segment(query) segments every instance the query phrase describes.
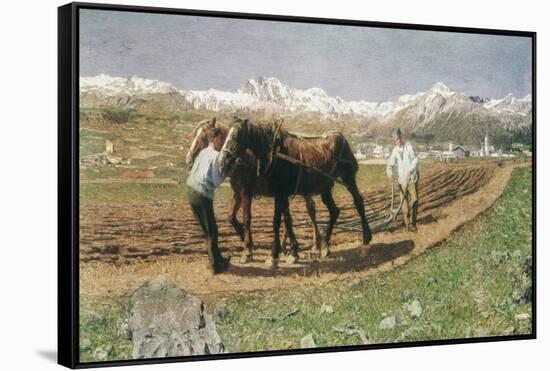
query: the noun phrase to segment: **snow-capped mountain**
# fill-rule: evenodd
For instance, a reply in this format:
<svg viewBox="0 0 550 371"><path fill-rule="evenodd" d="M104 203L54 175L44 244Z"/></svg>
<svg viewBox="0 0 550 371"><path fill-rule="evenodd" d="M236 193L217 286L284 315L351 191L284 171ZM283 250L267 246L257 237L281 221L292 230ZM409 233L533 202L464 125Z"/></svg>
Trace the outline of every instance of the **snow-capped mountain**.
<svg viewBox="0 0 550 371"><path fill-rule="evenodd" d="M93 77L84 77L80 78L81 106L113 106L125 108L133 108L156 104L170 111L183 111L197 109L219 112L262 112L295 116L303 114L317 114L324 119L336 119L344 117L366 122L382 131L397 126L405 128L412 133L430 132L442 137L451 137L456 133L462 132L462 138L473 138L479 135L480 127L498 127L506 131L522 130L531 126L531 95L518 99L511 95L496 100L484 97L470 97L451 89L441 82L436 83L426 91L403 95L396 100L387 102L347 101L337 96L330 96L323 89L315 87L304 90L292 88L273 77L260 77L248 80L241 88L234 91L223 91L212 89L202 91L194 90L179 90L172 84L160 81L140 78L135 76L127 78L113 77L103 74Z"/></svg>
<svg viewBox="0 0 550 371"><path fill-rule="evenodd" d="M313 88L305 90L293 89L275 78L260 77L256 79L249 79L243 87L234 92L225 92L212 89L205 91L182 91L187 100L191 102L195 108L203 108L215 111L228 110L263 111L278 113L294 113L311 112L318 113L324 116L335 116L354 113L349 104L339 97L331 97L322 88Z"/></svg>
<svg viewBox="0 0 550 371"><path fill-rule="evenodd" d="M431 120L435 117L445 113L458 110L461 111L470 112L483 107L463 94L452 90L442 83L438 82L425 92L419 93L412 99L406 102L400 109L395 112L399 119L407 123L413 127L416 127Z"/></svg>
<svg viewBox="0 0 550 371"><path fill-rule="evenodd" d="M172 93L176 93L177 89L172 84L156 80L146 79L135 76L127 77L129 78L113 77L105 74L101 74L94 77L80 77L80 93L93 92L111 96L122 95L163 94Z"/></svg>
<svg viewBox="0 0 550 371"><path fill-rule="evenodd" d="M320 114L324 117L337 117L343 115L350 115L366 117L382 117L397 111L405 106L422 94L404 95L394 102L346 101L337 96L330 96L321 88L312 88L305 90L294 89L284 84L279 80L273 77L260 77L256 79L249 79L243 87L234 92L226 92L212 89L205 91L180 91L195 108L202 108L217 111L225 110L262 111L281 113L306 113L310 112Z"/></svg>
<svg viewBox="0 0 550 371"><path fill-rule="evenodd" d="M234 110L253 112L258 111L263 111L282 114L316 113L326 117L337 117L343 115L351 115L367 117L383 117L402 108L416 98L420 93L413 95L404 95L394 102L346 101L337 96L330 96L322 89L316 87L304 90L294 89L284 84L279 80L273 77L260 77L256 79L249 79L242 88L232 92L211 89L203 91L191 90L178 90L172 84L155 80L145 79L134 76L127 78L113 77L102 74L94 77L81 77L80 82L80 88L81 94L104 95L108 97L124 97L157 94L178 93L195 108L215 111Z"/></svg>
<svg viewBox="0 0 550 371"><path fill-rule="evenodd" d="M483 105L485 108L497 112L506 112L518 114L522 115L526 115L531 109L532 105L532 99L530 94L520 99L515 98L512 94L507 94L504 98L500 99L492 99Z"/></svg>
<svg viewBox="0 0 550 371"><path fill-rule="evenodd" d="M260 77L256 79L249 79L242 88L232 92L213 89L203 91L191 90L179 90L170 83L133 76L124 78L101 74L94 77L80 77L81 94L92 93L96 95L117 96L133 96L175 93L179 94L195 108L216 111L231 110L252 111L264 111L278 113L295 113L310 112L328 116L352 115L366 117L384 118L411 107L426 118L454 106L463 106L468 109L481 107L489 111L525 114L531 109L531 95L519 99L509 95L501 99L490 99L479 97L468 97L461 93L452 90L441 82L437 82L428 91L402 95L395 101L380 102L358 101L346 101L337 96L330 96L322 89L317 87L301 90L290 87L273 77Z"/></svg>

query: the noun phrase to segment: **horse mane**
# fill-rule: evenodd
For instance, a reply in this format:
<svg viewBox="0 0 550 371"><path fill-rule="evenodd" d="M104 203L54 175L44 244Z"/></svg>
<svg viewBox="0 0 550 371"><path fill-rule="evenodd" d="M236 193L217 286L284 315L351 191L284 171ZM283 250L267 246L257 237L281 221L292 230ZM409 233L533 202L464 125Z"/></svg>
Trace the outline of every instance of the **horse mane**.
<svg viewBox="0 0 550 371"><path fill-rule="evenodd" d="M256 157L260 164L260 166L266 166L270 157L270 153L273 146L273 138L275 130L275 123L270 124L258 123L253 122L248 119L242 119L236 116L230 126L230 127L237 128L242 132L242 145Z"/></svg>
<svg viewBox="0 0 550 371"><path fill-rule="evenodd" d="M193 138L196 137L198 130L202 128L203 126L211 121L210 119L204 119L197 123L197 124L193 130L192 133Z"/></svg>
<svg viewBox="0 0 550 371"><path fill-rule="evenodd" d="M275 123L271 124L262 124L253 122L248 119L241 119L237 117L234 117L234 120L231 126L236 126L245 132L248 138L253 138L261 142L265 142L267 140L272 141L274 132L274 127ZM254 144L252 143L246 143L249 144Z"/></svg>

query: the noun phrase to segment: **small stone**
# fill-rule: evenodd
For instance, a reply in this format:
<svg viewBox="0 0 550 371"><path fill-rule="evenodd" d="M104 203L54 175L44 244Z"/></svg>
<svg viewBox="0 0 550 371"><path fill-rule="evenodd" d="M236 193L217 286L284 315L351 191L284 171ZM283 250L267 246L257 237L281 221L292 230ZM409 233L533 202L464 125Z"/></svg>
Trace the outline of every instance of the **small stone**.
<svg viewBox="0 0 550 371"><path fill-rule="evenodd" d="M527 313L523 313L515 315L515 320L520 321L526 321L530 320L530 315Z"/></svg>
<svg viewBox="0 0 550 371"><path fill-rule="evenodd" d="M410 315L410 317L414 319L420 317L422 314L422 308L418 300L413 300L413 301L409 303L406 307L407 311L409 311Z"/></svg>
<svg viewBox="0 0 550 371"><path fill-rule="evenodd" d="M506 335L506 336L514 334L515 330L515 327L513 326L511 326L503 330L502 335Z"/></svg>
<svg viewBox="0 0 550 371"><path fill-rule="evenodd" d="M94 360L99 361L106 361L109 355L112 350L112 345L108 345L106 346L101 346L95 349L93 353L93 356Z"/></svg>
<svg viewBox="0 0 550 371"><path fill-rule="evenodd" d="M283 341L281 345L282 349L289 349L293 347L293 343L289 340L283 340Z"/></svg>
<svg viewBox="0 0 550 371"><path fill-rule="evenodd" d="M329 305L323 304L322 305L320 311L321 314L333 314L334 312L333 307Z"/></svg>
<svg viewBox="0 0 550 371"><path fill-rule="evenodd" d="M123 318L125 319L121 319L117 320L116 325L116 332L117 336L123 337L126 339L131 339L131 335L129 329L128 322L128 318Z"/></svg>
<svg viewBox="0 0 550 371"><path fill-rule="evenodd" d="M289 254L286 258L286 263L290 265L295 264L297 263L299 259L298 257L291 254Z"/></svg>
<svg viewBox="0 0 550 371"><path fill-rule="evenodd" d="M91 348L91 341L87 338L83 338L80 342L80 348L83 350L87 350Z"/></svg>
<svg viewBox="0 0 550 371"><path fill-rule="evenodd" d="M395 316L390 316L385 318L380 322L379 327L379 329L383 330L387 330L392 329L396 326L396 320Z"/></svg>
<svg viewBox="0 0 550 371"><path fill-rule="evenodd" d="M316 348L316 344L312 334L310 333L302 338L300 344L301 344L301 348L305 349L310 348Z"/></svg>
<svg viewBox="0 0 550 371"><path fill-rule="evenodd" d="M477 337L485 337L489 335L488 331L486 329L482 328L479 328L474 331L474 336Z"/></svg>

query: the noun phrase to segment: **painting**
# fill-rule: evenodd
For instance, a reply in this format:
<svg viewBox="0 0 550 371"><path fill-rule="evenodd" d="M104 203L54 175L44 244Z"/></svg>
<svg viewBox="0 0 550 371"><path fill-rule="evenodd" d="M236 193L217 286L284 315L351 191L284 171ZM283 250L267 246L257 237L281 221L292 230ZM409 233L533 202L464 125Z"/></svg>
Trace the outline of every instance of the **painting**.
<svg viewBox="0 0 550 371"><path fill-rule="evenodd" d="M253 355L284 354L535 338L534 281L535 33L529 32L474 29L121 6L70 4L60 9L60 65L60 275L60 320L60 362L70 366L180 361Z"/></svg>

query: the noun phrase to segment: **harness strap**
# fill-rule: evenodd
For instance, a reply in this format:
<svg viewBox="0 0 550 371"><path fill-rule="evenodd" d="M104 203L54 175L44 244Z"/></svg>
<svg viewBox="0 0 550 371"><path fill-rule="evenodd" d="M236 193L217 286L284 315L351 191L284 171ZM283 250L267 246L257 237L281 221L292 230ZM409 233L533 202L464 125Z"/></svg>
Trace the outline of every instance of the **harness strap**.
<svg viewBox="0 0 550 371"><path fill-rule="evenodd" d="M307 169L319 174L335 182L345 186L345 183L339 179L332 176L328 174L324 171L317 168L313 166L305 164L305 163L287 155L280 153L275 153L274 157L282 159L296 165L307 168Z"/></svg>
<svg viewBox="0 0 550 371"><path fill-rule="evenodd" d="M304 168L304 166L300 166L298 176L295 187L294 194L297 194L302 176ZM303 155L301 151L300 152L300 161L305 164L303 161Z"/></svg>
<svg viewBox="0 0 550 371"><path fill-rule="evenodd" d="M271 168L272 166L273 159L274 155L278 152L278 147L277 142L281 129L283 122L282 118L278 124L273 124L276 125L271 146L271 150L268 157L266 166L262 175L266 176Z"/></svg>

